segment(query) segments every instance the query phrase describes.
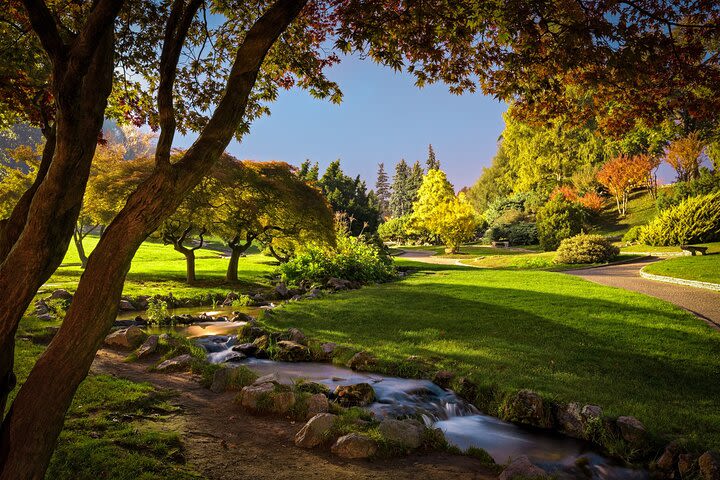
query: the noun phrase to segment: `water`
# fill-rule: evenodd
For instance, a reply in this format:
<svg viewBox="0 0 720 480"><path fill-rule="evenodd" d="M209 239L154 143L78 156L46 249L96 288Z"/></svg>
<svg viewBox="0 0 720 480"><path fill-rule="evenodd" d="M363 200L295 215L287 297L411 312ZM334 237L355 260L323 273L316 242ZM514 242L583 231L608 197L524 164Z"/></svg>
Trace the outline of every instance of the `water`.
<svg viewBox="0 0 720 480"><path fill-rule="evenodd" d="M645 471L625 468L599 454L586 442L546 431L518 426L484 414L449 390L444 389L427 380L406 379L356 371L326 363L289 363L253 358L249 358L237 364L248 366L259 375L277 373L281 382L289 384L300 379L321 383L333 389L337 386L366 382L372 385L376 394L376 402L367 407L378 417L398 417L419 415L428 427L441 428L448 442L463 450L471 446L485 449L499 463L506 463L510 458L525 454L534 463L544 468L549 472L571 472L574 476L581 473L575 465L579 458L584 457L588 462L587 473L594 479L644 479L648 477ZM209 362L222 363L236 355L231 348L238 342L234 334L200 336L195 340L207 350Z"/></svg>

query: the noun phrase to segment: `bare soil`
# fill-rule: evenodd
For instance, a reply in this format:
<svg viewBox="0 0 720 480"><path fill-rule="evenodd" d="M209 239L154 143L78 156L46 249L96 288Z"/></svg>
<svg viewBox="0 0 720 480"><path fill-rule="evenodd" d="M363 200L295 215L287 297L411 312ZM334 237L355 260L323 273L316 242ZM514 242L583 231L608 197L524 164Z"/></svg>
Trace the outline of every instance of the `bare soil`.
<svg viewBox="0 0 720 480"><path fill-rule="evenodd" d="M108 350L100 350L93 364L92 372L112 375L139 382L147 382L160 389L169 389L176 393L171 402L179 407L181 412L165 425L180 432L186 448L185 457L191 466L212 480L269 479L431 479L445 480L466 479L493 479L497 476L474 458L443 453L433 453L393 459L349 461L333 456L325 449L307 450L296 447L293 442L294 436L303 424L288 419L252 416L244 412L233 402L236 392L216 394L200 385L197 378L189 374L164 374L147 372L147 362L123 363L123 353Z"/></svg>

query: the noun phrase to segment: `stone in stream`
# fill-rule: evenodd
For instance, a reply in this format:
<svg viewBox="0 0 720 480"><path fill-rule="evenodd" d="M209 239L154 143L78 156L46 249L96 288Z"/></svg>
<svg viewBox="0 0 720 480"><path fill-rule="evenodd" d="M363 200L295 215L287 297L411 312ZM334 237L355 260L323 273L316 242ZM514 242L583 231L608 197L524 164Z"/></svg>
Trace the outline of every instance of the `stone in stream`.
<svg viewBox="0 0 720 480"><path fill-rule="evenodd" d="M319 414L325 413L329 411L329 402L327 396L321 393L317 393L309 397L306 402L307 408L307 418L311 418Z"/></svg>
<svg viewBox="0 0 720 480"><path fill-rule="evenodd" d="M119 310L124 311L132 311L136 310L135 306L128 300L126 299L121 299L119 303Z"/></svg>
<svg viewBox="0 0 720 480"><path fill-rule="evenodd" d="M441 370L436 372L433 378L433 383L434 383L443 388L446 389L450 388L450 385L455 376L453 372L446 370Z"/></svg>
<svg viewBox="0 0 720 480"><path fill-rule="evenodd" d="M336 415L325 413L320 413L311 417L308 421L295 436L295 445L304 448L313 448L325 442L336 418Z"/></svg>
<svg viewBox="0 0 720 480"><path fill-rule="evenodd" d="M305 334L301 330L297 328L289 328L287 331L288 336L288 340L303 345L307 345L307 338Z"/></svg>
<svg viewBox="0 0 720 480"><path fill-rule="evenodd" d="M240 393L237 400L241 406L254 413L272 413L281 415L286 413L294 406L296 401L295 394L288 389L284 389L273 383L264 383L260 384L254 384L243 388Z"/></svg>
<svg viewBox="0 0 720 480"><path fill-rule="evenodd" d="M159 335L150 335L140 347L136 351L136 358L141 359L146 357L152 354L157 350L159 339Z"/></svg>
<svg viewBox="0 0 720 480"><path fill-rule="evenodd" d="M116 331L106 336L104 343L109 346L119 347L127 349L135 348L145 340L146 334L143 330L136 326L130 326L130 327Z"/></svg>
<svg viewBox="0 0 720 480"><path fill-rule="evenodd" d="M159 372L165 373L182 372L190 370L193 357L189 354L184 354L164 361L157 366L155 370Z"/></svg>
<svg viewBox="0 0 720 480"><path fill-rule="evenodd" d="M234 312L233 315L232 319L229 321L236 322L253 322L255 319L251 316L247 314L240 312Z"/></svg>
<svg viewBox="0 0 720 480"><path fill-rule="evenodd" d="M367 383L361 383L357 384L344 386L337 386L334 392L337 403L344 407L351 407L356 406L360 407L367 406L375 400L375 393L373 387Z"/></svg>
<svg viewBox="0 0 720 480"><path fill-rule="evenodd" d="M317 382L307 381L298 381L295 386L296 390L300 392L314 394L322 394L326 396L331 393L329 387L323 384Z"/></svg>
<svg viewBox="0 0 720 480"><path fill-rule="evenodd" d="M637 418L630 416L622 416L617 418L616 423L622 437L628 443L633 446L643 446L646 444L647 434L645 427Z"/></svg>
<svg viewBox="0 0 720 480"><path fill-rule="evenodd" d="M720 456L719 452L709 451L699 457L698 462L700 475L703 480L720 480Z"/></svg>
<svg viewBox="0 0 720 480"><path fill-rule="evenodd" d="M541 396L533 391L524 389L507 399L502 407L502 418L511 422L530 425L543 428L551 428L552 424L551 411L546 406Z"/></svg>
<svg viewBox="0 0 720 480"><path fill-rule="evenodd" d="M585 422L582 413L582 406L578 403L573 402L565 405L557 405L554 412L556 428L568 435L577 438L585 438Z"/></svg>
<svg viewBox="0 0 720 480"><path fill-rule="evenodd" d="M341 457L351 459L371 458L376 453L378 448L376 442L370 438L364 435L356 433L352 433L341 437L337 440L331 448L332 453Z"/></svg>
<svg viewBox="0 0 720 480"><path fill-rule="evenodd" d="M365 371L377 365L377 360L374 356L369 353L365 352L358 352L351 358L347 365L349 367L353 370L360 371Z"/></svg>
<svg viewBox="0 0 720 480"><path fill-rule="evenodd" d="M233 292L229 292L226 296L222 304L224 306L231 306L233 302L239 298L238 294L237 294Z"/></svg>
<svg viewBox="0 0 720 480"><path fill-rule="evenodd" d="M244 343L231 347L233 351L241 353L247 356L253 356L258 350L258 346L253 343Z"/></svg>
<svg viewBox="0 0 720 480"><path fill-rule="evenodd" d="M526 455L522 455L513 459L507 467L503 471L498 478L498 480L526 479L537 478L547 478L547 473L543 469L531 463L529 459Z"/></svg>
<svg viewBox="0 0 720 480"><path fill-rule="evenodd" d="M268 348L270 340L268 335L264 335L257 338L253 341L253 343L258 349L259 350L265 350Z"/></svg>
<svg viewBox="0 0 720 480"><path fill-rule="evenodd" d="M285 283L281 282L279 284L275 286L275 291L278 296L282 299L288 298L290 296L290 292Z"/></svg>
<svg viewBox="0 0 720 480"><path fill-rule="evenodd" d="M253 385L272 384L279 384L279 377L277 373L271 373L257 378L253 383Z"/></svg>
<svg viewBox="0 0 720 480"><path fill-rule="evenodd" d="M276 354L276 358L281 361L288 362L305 362L311 360L311 354L309 349L305 346L290 340L282 340L277 343L278 350Z"/></svg>
<svg viewBox="0 0 720 480"><path fill-rule="evenodd" d="M389 441L407 448L414 449L420 447L424 430L424 426L419 422L415 420L406 420L384 419L379 426L380 433Z"/></svg>

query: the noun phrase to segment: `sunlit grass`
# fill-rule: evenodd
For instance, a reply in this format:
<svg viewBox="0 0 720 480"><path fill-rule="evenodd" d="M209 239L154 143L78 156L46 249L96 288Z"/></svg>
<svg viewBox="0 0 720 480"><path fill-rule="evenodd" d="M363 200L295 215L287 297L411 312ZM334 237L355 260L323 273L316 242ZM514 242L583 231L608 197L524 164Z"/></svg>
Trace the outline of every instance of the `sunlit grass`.
<svg viewBox="0 0 720 480"><path fill-rule="evenodd" d="M648 265L643 269L648 273L685 279L720 284L720 254L717 253L708 255L685 256L676 258L672 258Z"/></svg>

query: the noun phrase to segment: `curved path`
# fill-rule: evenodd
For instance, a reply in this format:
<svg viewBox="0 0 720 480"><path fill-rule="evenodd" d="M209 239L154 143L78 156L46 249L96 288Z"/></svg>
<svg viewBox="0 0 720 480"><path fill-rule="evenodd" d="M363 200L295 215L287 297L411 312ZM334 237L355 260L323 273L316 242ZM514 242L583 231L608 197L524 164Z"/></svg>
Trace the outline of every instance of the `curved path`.
<svg viewBox="0 0 720 480"><path fill-rule="evenodd" d="M662 259L654 257L650 257L627 263L591 268L568 271L564 273L577 276L596 283L616 287L641 293L665 300L693 313L704 320L713 328L720 331L720 293L708 290L687 286L654 281L640 277L639 271L645 266Z"/></svg>
<svg viewBox="0 0 720 480"><path fill-rule="evenodd" d="M459 259L436 256L435 252L433 251L417 249L418 250L404 250L396 256L409 260L432 264L447 265L453 265L470 266L459 263Z"/></svg>

